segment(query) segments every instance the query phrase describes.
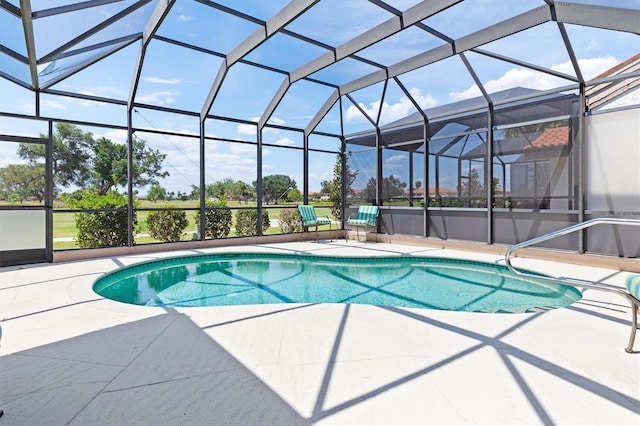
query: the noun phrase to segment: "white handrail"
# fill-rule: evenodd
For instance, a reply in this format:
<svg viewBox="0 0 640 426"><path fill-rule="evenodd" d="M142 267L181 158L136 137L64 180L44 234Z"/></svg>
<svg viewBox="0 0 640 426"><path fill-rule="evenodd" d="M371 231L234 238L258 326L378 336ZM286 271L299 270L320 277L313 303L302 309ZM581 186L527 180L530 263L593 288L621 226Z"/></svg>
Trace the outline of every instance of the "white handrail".
<svg viewBox="0 0 640 426"><path fill-rule="evenodd" d="M565 284L573 286L593 289L617 294L625 298L631 304L632 322L632 327L630 339L625 351L629 353L633 353L633 346L636 334L638 310L640 310L640 301L627 292L623 289L608 287L594 282L571 278L558 278L535 275L517 270L511 263L511 256L518 250L524 248L565 235L600 224L627 225L640 226L640 220L636 219L622 218L596 218L579 223L514 245L509 248L505 254L505 262L507 266L514 274L530 278L541 279L552 282Z"/></svg>

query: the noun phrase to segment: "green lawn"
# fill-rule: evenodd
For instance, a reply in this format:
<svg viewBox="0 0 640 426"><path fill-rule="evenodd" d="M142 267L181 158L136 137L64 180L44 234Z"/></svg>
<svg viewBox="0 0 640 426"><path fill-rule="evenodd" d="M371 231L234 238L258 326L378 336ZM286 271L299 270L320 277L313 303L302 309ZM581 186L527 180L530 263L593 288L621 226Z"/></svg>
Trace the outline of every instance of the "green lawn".
<svg viewBox="0 0 640 426"><path fill-rule="evenodd" d="M53 219L53 238L62 237L71 237L77 234L73 213L56 213L54 210Z"/></svg>

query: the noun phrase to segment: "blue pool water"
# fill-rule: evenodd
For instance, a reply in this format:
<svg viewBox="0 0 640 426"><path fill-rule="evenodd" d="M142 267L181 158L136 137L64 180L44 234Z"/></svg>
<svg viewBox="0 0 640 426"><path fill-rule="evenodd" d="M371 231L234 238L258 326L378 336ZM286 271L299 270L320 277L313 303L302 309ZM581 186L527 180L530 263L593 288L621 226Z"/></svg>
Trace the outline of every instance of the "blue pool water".
<svg viewBox="0 0 640 426"><path fill-rule="evenodd" d="M573 287L553 284L540 280L525 279L515 276L504 266L473 261L419 257L353 258L297 255L232 253L188 256L150 261L119 269L101 277L94 283L94 292L110 299L135 305L185 307L285 303L352 303L459 311L490 312L532 312L567 306L581 299L581 293Z"/></svg>

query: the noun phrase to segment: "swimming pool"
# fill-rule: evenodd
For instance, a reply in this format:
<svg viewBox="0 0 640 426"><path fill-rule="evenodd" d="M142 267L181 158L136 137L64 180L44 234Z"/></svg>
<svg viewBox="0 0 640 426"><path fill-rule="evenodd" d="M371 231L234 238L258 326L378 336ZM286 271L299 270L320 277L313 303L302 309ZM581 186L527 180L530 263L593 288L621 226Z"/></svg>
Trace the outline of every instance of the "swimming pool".
<svg viewBox="0 0 640 426"><path fill-rule="evenodd" d="M113 271L97 279L93 287L94 291L105 298L135 305L183 307L286 303L350 303L460 311L518 313L539 311L567 306L581 299L581 293L575 288L533 279L524 279L514 275L504 266L476 261L409 256L397 257L337 257L282 254L227 253L219 254L193 255L148 261Z"/></svg>

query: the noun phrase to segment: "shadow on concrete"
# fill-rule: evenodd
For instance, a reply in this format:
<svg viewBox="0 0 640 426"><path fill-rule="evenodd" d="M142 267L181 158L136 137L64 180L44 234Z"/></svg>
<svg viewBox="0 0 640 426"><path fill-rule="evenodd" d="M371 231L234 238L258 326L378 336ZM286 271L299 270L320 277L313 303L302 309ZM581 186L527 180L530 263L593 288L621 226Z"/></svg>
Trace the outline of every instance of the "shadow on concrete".
<svg viewBox="0 0 640 426"><path fill-rule="evenodd" d="M242 364L182 314L165 314L86 334L2 357L0 367L0 404L5 412L1 425L30 424L48 425L61 424L97 425L102 424L237 424L254 425L309 424L308 420L301 417L284 401Z"/></svg>

